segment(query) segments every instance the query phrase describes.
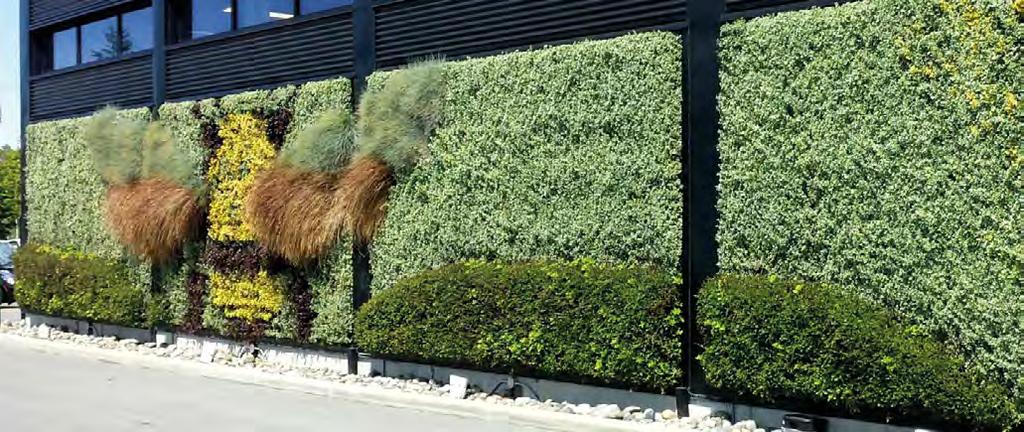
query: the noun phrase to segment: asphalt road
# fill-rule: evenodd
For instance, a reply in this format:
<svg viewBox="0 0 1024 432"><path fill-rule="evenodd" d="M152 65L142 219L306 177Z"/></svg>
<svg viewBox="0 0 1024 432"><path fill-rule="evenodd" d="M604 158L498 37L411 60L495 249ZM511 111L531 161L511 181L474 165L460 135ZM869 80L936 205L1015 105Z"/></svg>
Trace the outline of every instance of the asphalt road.
<svg viewBox="0 0 1024 432"><path fill-rule="evenodd" d="M353 431L482 432L539 431L510 424L507 419L466 418L362 403L354 401L222 380L88 358L80 354L34 348L0 340L0 430L15 432L57 432L174 431L178 432L285 431Z"/></svg>

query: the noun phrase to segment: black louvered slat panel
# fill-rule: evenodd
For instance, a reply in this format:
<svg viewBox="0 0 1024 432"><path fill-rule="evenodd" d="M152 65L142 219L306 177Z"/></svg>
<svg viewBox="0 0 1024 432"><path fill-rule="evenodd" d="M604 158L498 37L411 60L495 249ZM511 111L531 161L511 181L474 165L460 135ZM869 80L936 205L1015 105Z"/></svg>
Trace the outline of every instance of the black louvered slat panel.
<svg viewBox="0 0 1024 432"><path fill-rule="evenodd" d="M113 105L125 108L144 106L151 102L151 72L149 55L141 55L122 60L65 72L33 77L30 84L30 118L35 121L76 116L88 114L106 105Z"/></svg>
<svg viewBox="0 0 1024 432"><path fill-rule="evenodd" d="M726 9L725 20L734 20L742 18L751 18L768 15L776 13L806 9L816 7L827 7L850 2L855 0L726 0Z"/></svg>
<svg viewBox="0 0 1024 432"><path fill-rule="evenodd" d="M167 59L167 94L170 99L179 100L223 95L253 88L260 88L332 77L351 73L353 66L351 13L344 12L247 33L224 39L188 43L169 49Z"/></svg>
<svg viewBox="0 0 1024 432"><path fill-rule="evenodd" d="M628 0L613 2L605 0L508 0L497 2L489 0L399 0L376 6L377 58L379 67L393 67L415 59L438 55L453 58L474 55L481 55L533 46L559 43L586 38L601 38L633 31L660 29L679 30L685 26L686 12L686 0Z"/></svg>
<svg viewBox="0 0 1024 432"><path fill-rule="evenodd" d="M34 30L64 21L112 7L132 2L134 0L30 0L30 29Z"/></svg>

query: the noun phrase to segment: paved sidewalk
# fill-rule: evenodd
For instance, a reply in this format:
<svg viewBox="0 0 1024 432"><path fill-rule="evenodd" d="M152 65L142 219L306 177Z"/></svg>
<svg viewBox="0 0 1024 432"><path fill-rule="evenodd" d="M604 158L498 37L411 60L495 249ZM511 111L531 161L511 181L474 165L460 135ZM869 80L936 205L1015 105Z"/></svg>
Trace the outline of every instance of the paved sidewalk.
<svg viewBox="0 0 1024 432"><path fill-rule="evenodd" d="M363 403L348 399L206 377L202 375L93 358L71 351L43 348L0 338L0 417L4 430L25 432L42 431L50 432L181 431L193 432L206 431L393 431L454 432L467 431L494 432L547 430L513 424L508 418L478 418Z"/></svg>

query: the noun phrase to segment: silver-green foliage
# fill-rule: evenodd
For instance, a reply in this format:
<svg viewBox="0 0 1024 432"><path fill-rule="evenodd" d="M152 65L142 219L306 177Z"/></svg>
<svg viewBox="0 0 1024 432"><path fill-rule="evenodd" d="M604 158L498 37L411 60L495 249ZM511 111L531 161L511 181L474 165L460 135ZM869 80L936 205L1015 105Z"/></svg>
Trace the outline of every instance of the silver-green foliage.
<svg viewBox="0 0 1024 432"><path fill-rule="evenodd" d="M116 258L121 256L123 251L105 225L103 215L103 202L105 195L105 186L83 135L83 128L89 117L79 118L36 123L28 126L27 179L26 184L27 194L28 224L32 241L63 247L68 247L105 257ZM117 116L143 122L149 118L149 112L145 108L118 112Z"/></svg>
<svg viewBox="0 0 1024 432"><path fill-rule="evenodd" d="M722 78L721 111L720 260L724 270L741 272L764 271L836 284L858 291L945 339L978 367L1024 393L1024 165L1020 144L1024 141L1024 119L1019 101L1024 94L1024 25L1007 0L876 0L832 8L792 13L725 26L721 46Z"/></svg>
<svg viewBox="0 0 1024 432"><path fill-rule="evenodd" d="M310 341L315 344L335 346L351 344L355 315L352 308L352 250L350 241L342 241L335 249L320 261L309 275L309 283L313 292L312 309L317 314L312 324Z"/></svg>
<svg viewBox="0 0 1024 432"><path fill-rule="evenodd" d="M519 260L546 258L591 258L604 261L649 263L676 270L682 247L682 201L680 175L682 76L682 47L678 36L666 33L650 33L447 64L442 67L447 89L439 126L430 140L429 153L391 192L387 218L374 244L374 290L390 288L399 278L427 269L472 258Z"/></svg>
<svg viewBox="0 0 1024 432"><path fill-rule="evenodd" d="M396 173L402 175L411 170L428 152L428 141L440 118L445 90L445 79L442 62L430 61L411 66L407 69L391 72L383 85L372 87L363 97L359 104L358 141L359 153L377 158L384 162Z"/></svg>
<svg viewBox="0 0 1024 432"><path fill-rule="evenodd" d="M348 165L355 148L353 125L351 111L347 107L340 110L327 111L314 123L304 128L294 136L293 141L283 148L279 156L278 161L293 168L308 171L330 173L340 171Z"/></svg>
<svg viewBox="0 0 1024 432"><path fill-rule="evenodd" d="M351 96L352 87L351 80L346 77L307 83L299 86L295 93L292 110L293 114L288 138L285 144L286 148L296 135L319 120L324 113L331 111L346 111L351 112L352 105Z"/></svg>
<svg viewBox="0 0 1024 432"><path fill-rule="evenodd" d="M163 104L158 110L161 121L169 132L190 166L195 169L194 178L201 179L204 175L202 164L209 151L202 144L203 124L220 115L220 111L214 99L208 99L200 101L191 101Z"/></svg>
<svg viewBox="0 0 1024 432"><path fill-rule="evenodd" d="M114 185L130 183L137 180L141 175L143 158L142 154L143 140L147 130L147 119L141 118L120 116L116 109L108 107L83 120L81 136L89 148L95 166L103 180L108 184Z"/></svg>

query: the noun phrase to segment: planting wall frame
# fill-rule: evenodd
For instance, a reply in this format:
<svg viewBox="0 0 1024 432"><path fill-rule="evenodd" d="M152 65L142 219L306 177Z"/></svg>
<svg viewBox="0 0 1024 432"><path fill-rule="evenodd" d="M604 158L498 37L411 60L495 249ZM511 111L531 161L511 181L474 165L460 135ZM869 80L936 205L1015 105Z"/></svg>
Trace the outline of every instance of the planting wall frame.
<svg viewBox="0 0 1024 432"><path fill-rule="evenodd" d="M717 175L719 170L717 94L719 81L717 51L721 22L813 7L827 7L850 0L641 0L626 2L610 2L533 0L519 3L462 1L440 3L435 0L355 0L352 5L319 14L235 31L202 40L166 45L166 0L154 0L154 48L141 55L32 76L32 35L60 23L81 20L98 9L69 10L70 0L20 0L22 163L21 199L25 202L25 156L30 150L24 137L28 122L84 115L108 103L119 102L127 108L147 105L152 111L169 100L191 100L342 75L353 80L353 102L365 90L367 77L380 67L390 69L430 54L454 59L492 54L529 47L565 43L588 38L606 38L636 31L661 30L673 31L686 39L686 58L681 68L687 88L682 123L684 140L680 145L685 159L681 181L684 197L684 247L680 252L679 270L684 277L683 292L688 300L687 381L676 391L683 411L690 396L712 396L696 360L699 350L695 302L699 286L717 271ZM258 40L276 49L313 31L326 41L304 52L281 52L264 71L242 66L241 70L252 79L232 79L218 75L214 84L203 84L212 76L203 72L204 62L187 60L190 55ZM131 100L120 99L118 86L98 86L81 78L90 75L110 75L126 68L147 76ZM367 249L356 247L352 253L354 287L353 306L360 306L370 299L371 263ZM38 96L45 93L57 94L73 87L83 87L75 109L63 110ZM250 55L247 49L222 52L223 61L249 65L239 58ZM18 230L22 242L28 242L27 206L23 206Z"/></svg>

